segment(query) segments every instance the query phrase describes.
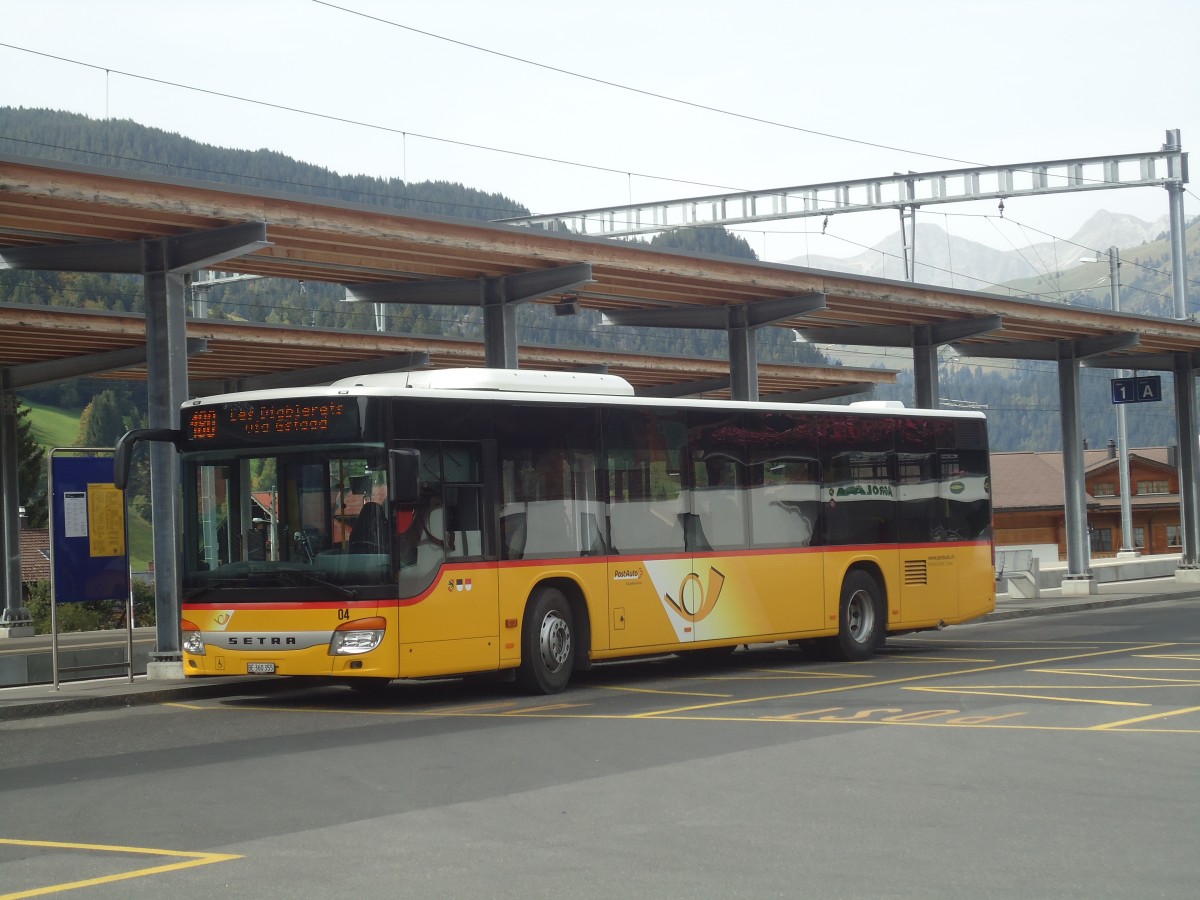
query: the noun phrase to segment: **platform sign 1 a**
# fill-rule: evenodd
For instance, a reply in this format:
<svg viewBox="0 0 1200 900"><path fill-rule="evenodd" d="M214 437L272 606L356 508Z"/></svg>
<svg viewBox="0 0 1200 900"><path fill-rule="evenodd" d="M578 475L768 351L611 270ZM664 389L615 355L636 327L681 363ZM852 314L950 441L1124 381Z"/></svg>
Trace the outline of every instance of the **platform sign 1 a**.
<svg viewBox="0 0 1200 900"><path fill-rule="evenodd" d="M1145 402L1158 402L1162 400L1161 375L1111 378L1112 403L1119 404Z"/></svg>

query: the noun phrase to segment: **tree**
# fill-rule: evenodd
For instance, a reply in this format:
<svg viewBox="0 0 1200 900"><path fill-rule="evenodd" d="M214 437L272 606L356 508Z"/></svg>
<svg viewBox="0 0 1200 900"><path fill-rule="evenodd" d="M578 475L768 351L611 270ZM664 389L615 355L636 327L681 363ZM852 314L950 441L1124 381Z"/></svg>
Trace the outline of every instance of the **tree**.
<svg viewBox="0 0 1200 900"><path fill-rule="evenodd" d="M45 453L33 434L29 408L18 402L17 413L17 434L18 480L19 491L30 526L38 528L46 527L48 523L48 505L46 493L46 471L44 461Z"/></svg>
<svg viewBox="0 0 1200 900"><path fill-rule="evenodd" d="M691 228L682 228L656 235L649 244L656 249L674 249L756 260L758 256L744 239L729 232L722 226L704 226Z"/></svg>
<svg viewBox="0 0 1200 900"><path fill-rule="evenodd" d="M113 447L118 438L128 430L129 423L124 412L133 407L128 392L109 389L96 394L81 414L78 440L79 446L90 447Z"/></svg>

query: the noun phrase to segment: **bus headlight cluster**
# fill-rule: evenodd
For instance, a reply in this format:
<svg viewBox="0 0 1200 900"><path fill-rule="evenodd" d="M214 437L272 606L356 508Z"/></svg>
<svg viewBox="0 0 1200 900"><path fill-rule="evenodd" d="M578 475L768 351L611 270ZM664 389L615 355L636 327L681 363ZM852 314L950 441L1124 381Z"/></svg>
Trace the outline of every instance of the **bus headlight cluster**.
<svg viewBox="0 0 1200 900"><path fill-rule="evenodd" d="M332 635L329 651L330 655L355 655L369 652L380 646L386 630L386 620L381 617L371 617L345 623L339 626Z"/></svg>
<svg viewBox="0 0 1200 900"><path fill-rule="evenodd" d="M192 655L201 656L206 654L206 647L202 633L197 625L187 620L182 620L181 624L182 638L182 650Z"/></svg>

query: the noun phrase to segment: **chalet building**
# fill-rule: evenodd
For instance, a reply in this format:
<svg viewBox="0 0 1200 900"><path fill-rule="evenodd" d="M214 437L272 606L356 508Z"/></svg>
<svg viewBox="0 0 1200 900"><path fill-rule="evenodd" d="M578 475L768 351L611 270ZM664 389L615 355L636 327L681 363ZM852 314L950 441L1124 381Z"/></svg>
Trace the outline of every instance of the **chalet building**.
<svg viewBox="0 0 1200 900"><path fill-rule="evenodd" d="M1058 545L1060 559L1066 559L1065 495L1062 453L993 453L991 457L994 530L996 546ZM1129 451L1131 509L1133 532L1129 546L1145 554L1165 554L1181 552L1180 499L1174 448L1148 448ZM1086 506L1092 559L1115 556L1122 546L1120 481L1117 450L1113 441L1106 449L1084 451Z"/></svg>
<svg viewBox="0 0 1200 900"><path fill-rule="evenodd" d="M32 588L37 582L51 580L51 567L49 555L50 543L49 529L34 529L22 528L19 533L19 550L21 567L22 601L27 603Z"/></svg>

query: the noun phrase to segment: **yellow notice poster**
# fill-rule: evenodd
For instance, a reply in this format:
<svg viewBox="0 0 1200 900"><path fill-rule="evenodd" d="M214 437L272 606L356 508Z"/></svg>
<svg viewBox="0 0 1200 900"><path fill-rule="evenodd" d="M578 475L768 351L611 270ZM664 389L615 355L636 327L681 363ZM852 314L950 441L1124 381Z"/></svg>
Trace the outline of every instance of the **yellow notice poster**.
<svg viewBox="0 0 1200 900"><path fill-rule="evenodd" d="M114 484L88 483L87 489L88 531L90 557L113 557L125 555L124 499L122 491L116 488Z"/></svg>

